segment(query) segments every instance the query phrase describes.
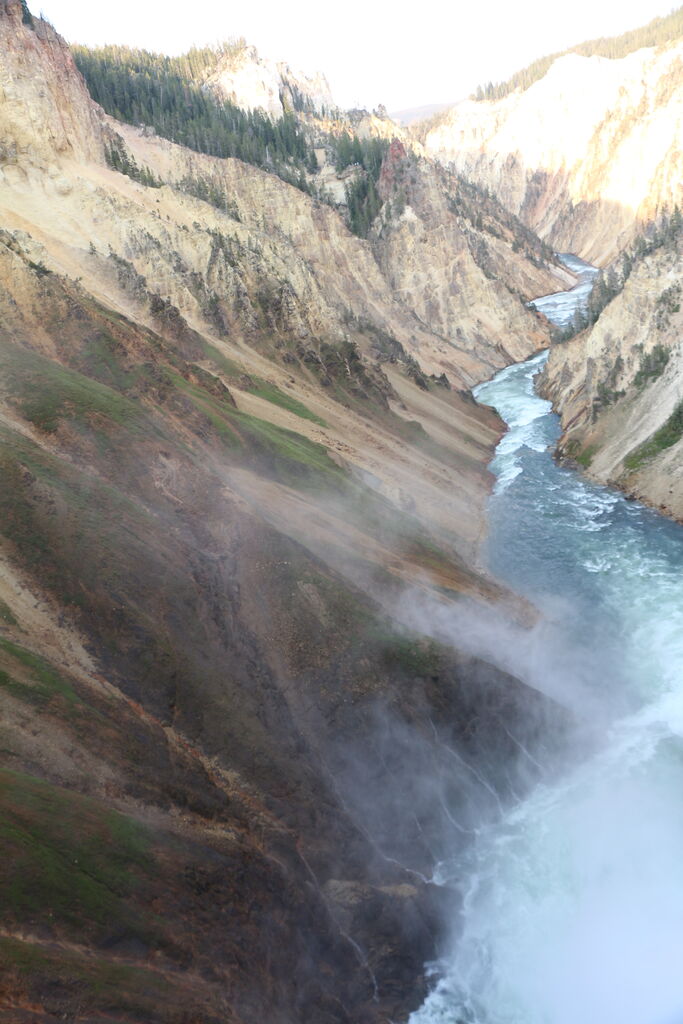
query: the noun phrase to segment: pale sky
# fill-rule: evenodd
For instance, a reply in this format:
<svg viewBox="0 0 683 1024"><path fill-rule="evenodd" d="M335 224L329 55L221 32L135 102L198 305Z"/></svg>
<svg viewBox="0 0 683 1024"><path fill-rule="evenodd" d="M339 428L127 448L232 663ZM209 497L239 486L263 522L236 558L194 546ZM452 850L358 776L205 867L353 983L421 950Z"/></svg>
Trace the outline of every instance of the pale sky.
<svg viewBox="0 0 683 1024"><path fill-rule="evenodd" d="M211 0L168 0L165 4L139 0L120 0L104 3L99 0L28 0L35 15L42 12L69 41L91 44L122 43L167 53L180 53L191 46L243 35L263 55L283 59L302 71L324 71L340 107L363 106L371 109L383 102L389 110L458 100L488 80L502 80L537 57L601 35L610 35L638 26L679 6L670 0L574 0L551 4L546 0L485 0L452 1L421 0L407 8L382 0L349 0L326 4L309 0L254 0L239 5Z"/></svg>

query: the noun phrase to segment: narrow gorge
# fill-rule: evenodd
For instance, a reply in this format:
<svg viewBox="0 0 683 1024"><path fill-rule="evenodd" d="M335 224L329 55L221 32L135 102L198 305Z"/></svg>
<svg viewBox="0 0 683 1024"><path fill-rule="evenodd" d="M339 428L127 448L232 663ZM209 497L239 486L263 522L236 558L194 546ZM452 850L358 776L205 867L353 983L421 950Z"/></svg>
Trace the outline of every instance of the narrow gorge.
<svg viewBox="0 0 683 1024"><path fill-rule="evenodd" d="M683 656L683 462L680 165L681 45L678 14L660 21L628 55L556 55L539 79L502 97L467 100L430 123L403 129L384 110L339 110L324 75L299 72L239 39L170 56L127 46L71 46L22 0L0 0L0 1024L401 1024L672 1024L683 1012L676 972L683 909L678 684ZM557 141L559 94L572 138ZM648 160L634 171L633 150L647 146Z"/></svg>
<svg viewBox="0 0 683 1024"><path fill-rule="evenodd" d="M683 642L683 528L615 491L589 483L552 458L561 428L548 403L535 393L547 357L547 352L506 370L475 390L478 401L494 406L509 425L491 466L498 480L489 508L488 563L494 574L545 611L543 626L519 658L527 661L527 677L574 711L588 733L578 761L554 779L548 777L496 821L476 829L465 855L439 865L439 879L459 885L464 901L451 952L440 966L444 976L422 1010L410 1018L413 1024L467 1020L477 1024L638 1022L677 1020L683 1010L678 965L683 894L679 870L683 854L683 818L679 797L683 776L681 757ZM544 305L562 322L571 294ZM575 290L575 303L586 298Z"/></svg>

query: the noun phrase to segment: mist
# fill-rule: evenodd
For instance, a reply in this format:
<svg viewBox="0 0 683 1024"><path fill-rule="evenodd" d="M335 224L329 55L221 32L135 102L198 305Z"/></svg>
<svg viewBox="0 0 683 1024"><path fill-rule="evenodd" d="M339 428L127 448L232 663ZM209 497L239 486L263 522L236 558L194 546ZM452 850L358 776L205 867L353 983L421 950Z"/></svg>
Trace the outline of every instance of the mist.
<svg viewBox="0 0 683 1024"><path fill-rule="evenodd" d="M683 1010L678 970L683 912L683 819L679 797L683 783L683 702L677 692L683 666L683 547L681 527L553 462L551 451L558 437L557 419L533 390L544 356L503 371L478 391L479 399L500 409L510 427L491 466L498 479L489 507L489 532L482 558L491 577L502 584L498 603L440 592L427 572L411 586L374 579L370 552L399 550L409 518L388 514L389 502L356 486L311 500L281 487L282 505L268 501L270 519L327 566L344 577L395 628L399 622L424 665L386 664L393 676L390 695L367 696L338 710L334 738L316 747L330 788L375 853L378 877L395 868L395 880L430 895L436 984L412 1024L466 1021L470 1024L605 1024L673 1024ZM250 501L259 502L248 473L230 471L225 481Z"/></svg>
<svg viewBox="0 0 683 1024"><path fill-rule="evenodd" d="M475 1024L599 1024L674 1024L683 1012L680 966L683 918L683 804L683 696L679 693L683 660L683 532L681 527L553 463L550 452L558 428L547 404L533 395L533 382L542 359L509 369L480 389L480 398L503 409L512 429L492 466L500 482L491 501L487 560L493 571L535 604L542 614L529 631L476 607L448 609L408 594L400 610L404 620L444 641L448 640L508 670L570 709L577 725L559 762L495 820L482 819L470 844L441 866L441 879L461 894L461 909L439 967L439 983L411 1024L466 1020Z"/></svg>

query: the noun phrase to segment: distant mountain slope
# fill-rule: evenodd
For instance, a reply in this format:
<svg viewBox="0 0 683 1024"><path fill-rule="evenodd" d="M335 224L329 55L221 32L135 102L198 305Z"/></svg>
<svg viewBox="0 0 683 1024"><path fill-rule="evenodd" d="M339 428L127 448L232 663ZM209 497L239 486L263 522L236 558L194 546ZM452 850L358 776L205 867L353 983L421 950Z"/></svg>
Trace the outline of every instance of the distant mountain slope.
<svg viewBox="0 0 683 1024"><path fill-rule="evenodd" d="M453 103L437 103L391 112L389 116L398 123L406 126L424 120L449 109L455 104Z"/></svg>
<svg viewBox="0 0 683 1024"><path fill-rule="evenodd" d="M274 118L259 110L248 113L208 92L201 83L226 61L234 60L233 51L195 50L174 58L121 47L107 47L96 50L76 49L76 58L93 96L108 112L130 124L151 126L161 136L211 157L236 157L275 175L339 211L354 234L371 239L377 257L398 237L393 228L411 223L418 235L421 215L434 219L429 206L439 202L441 227L454 230L449 251L432 247L425 252L415 295L403 288L400 297L426 330L443 338L460 352L453 362L446 346L438 358L454 380L476 378L491 358L497 364L501 351L520 353L537 343L539 324L518 302L518 294L531 296L564 282L550 251L494 201L473 193L466 184L446 175L437 175L428 204L410 186L419 177L434 178L432 163L412 157L403 161L391 189L381 195L380 175L391 137L378 137L381 129L394 133L392 122L351 114L333 119L313 117L305 111ZM146 183L167 183L234 213L239 193L222 185L223 164L191 165L187 156L167 162L168 149L152 145L149 129L125 134L114 124L107 152L110 165ZM457 251L460 255L459 277L473 280L466 303L467 288L453 289L447 269ZM436 293L440 292L447 304L448 315L437 314ZM430 280L432 318L421 294ZM318 248L314 232L300 244ZM162 156L162 173L150 174L150 170ZM327 266L320 264L319 277L327 274ZM404 252L407 264L413 260L409 252Z"/></svg>
<svg viewBox="0 0 683 1024"><path fill-rule="evenodd" d="M572 53L587 57L598 56L613 59L622 58L640 49L665 46L674 43L683 36L683 6L666 15L655 18L648 24L612 37L600 37L538 59L503 82L479 87L472 98L478 100L495 100L502 99L516 90L525 90L543 77L557 59Z"/></svg>
<svg viewBox="0 0 683 1024"><path fill-rule="evenodd" d="M309 188L307 173L313 173L317 166L313 146L294 115L292 105L286 113L280 104L275 111L270 109L270 100L261 104L254 92L249 103L238 87L227 92L220 85L229 68L239 68L248 77L249 69L255 70L254 83L260 74L258 61L251 59L252 49L237 44L191 50L178 58L121 46L107 46L95 49L74 46L72 53L93 97L112 117L134 124L146 124L165 137L203 153L220 157L236 157L267 169L303 189Z"/></svg>
<svg viewBox="0 0 683 1024"><path fill-rule="evenodd" d="M642 49L618 60L572 53L554 61L543 77L526 89L489 102L464 101L426 128L423 138L426 151L491 192L558 251L573 251L592 262L606 263L633 237L639 221L651 221L659 211L683 201L683 41L660 50Z"/></svg>
<svg viewBox="0 0 683 1024"><path fill-rule="evenodd" d="M260 109L274 116L280 116L292 110L320 113L325 109L334 110L335 104L328 82L321 72L310 75L293 69L286 62L277 62L260 57L254 46L244 46L242 50L224 53L213 70L206 77L206 85L220 98L234 103L246 110Z"/></svg>

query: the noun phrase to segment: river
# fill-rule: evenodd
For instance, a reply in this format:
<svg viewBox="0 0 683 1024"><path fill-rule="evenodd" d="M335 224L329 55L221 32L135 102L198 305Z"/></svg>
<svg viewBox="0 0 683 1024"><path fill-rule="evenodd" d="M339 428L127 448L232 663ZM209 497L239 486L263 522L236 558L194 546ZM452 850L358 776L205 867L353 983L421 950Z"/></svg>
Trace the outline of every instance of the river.
<svg viewBox="0 0 683 1024"><path fill-rule="evenodd" d="M464 907L450 953L438 966L438 983L422 1008L411 1016L411 1024L675 1024L683 1022L683 528L554 462L551 453L559 435L558 419L534 390L534 380L547 358L545 353L503 371L473 392L478 400L495 407L509 426L490 467L498 479L490 503L488 563L492 572L551 616L559 645L570 651L577 686L566 701L577 707L576 693L589 692L584 714L600 717L601 738L596 751L553 781L538 786L494 823L481 826L468 850L440 868L441 878L460 889ZM535 303L559 323L572 320L566 301L585 302L586 288ZM564 673L562 685L572 688L572 671ZM591 268L579 268L587 282Z"/></svg>

